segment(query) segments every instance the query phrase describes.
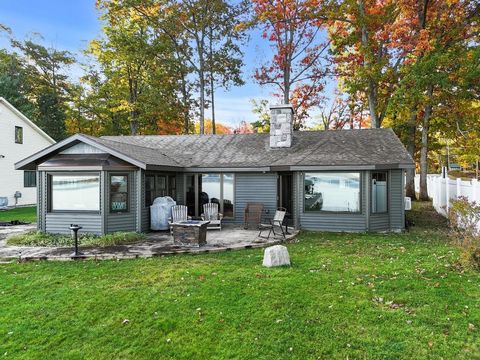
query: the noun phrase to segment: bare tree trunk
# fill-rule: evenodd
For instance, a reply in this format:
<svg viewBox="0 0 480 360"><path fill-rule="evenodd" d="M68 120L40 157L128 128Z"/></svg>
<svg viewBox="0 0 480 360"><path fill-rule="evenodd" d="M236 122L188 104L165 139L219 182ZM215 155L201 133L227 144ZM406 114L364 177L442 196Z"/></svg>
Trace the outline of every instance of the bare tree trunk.
<svg viewBox="0 0 480 360"><path fill-rule="evenodd" d="M417 116L416 107L412 108L410 117L408 125L407 138L407 143L406 148L408 152L415 161L415 152L416 122ZM415 168L411 169L407 169L406 174L406 196L414 199L416 198L415 191Z"/></svg>
<svg viewBox="0 0 480 360"><path fill-rule="evenodd" d="M376 88L374 81L372 79L368 79L368 85L367 94L369 110L371 122L371 128L380 128L379 120L376 109L377 105ZM365 8L363 0L358 0L358 8L360 16L363 22L361 29L361 41L362 47L366 50L368 47L368 30L365 24ZM371 65L367 55L364 62L364 67L368 69Z"/></svg>
<svg viewBox="0 0 480 360"><path fill-rule="evenodd" d="M432 109L433 85L429 85L427 92L428 102L425 108L422 124L421 150L420 155L420 185L419 200L425 201L429 199L428 194L427 182L428 162L428 143L429 121L431 115Z"/></svg>
<svg viewBox="0 0 480 360"><path fill-rule="evenodd" d="M211 103L212 129L212 134L216 134L216 129L215 110L215 100L214 87L214 83L213 74L211 74L210 84L211 96Z"/></svg>

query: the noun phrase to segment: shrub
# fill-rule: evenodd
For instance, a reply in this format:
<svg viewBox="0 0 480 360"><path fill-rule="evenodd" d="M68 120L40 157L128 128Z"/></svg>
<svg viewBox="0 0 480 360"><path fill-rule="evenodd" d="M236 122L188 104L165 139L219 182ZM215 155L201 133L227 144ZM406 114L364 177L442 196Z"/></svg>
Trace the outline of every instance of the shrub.
<svg viewBox="0 0 480 360"><path fill-rule="evenodd" d="M480 205L475 202L471 202L465 197L461 197L457 200L452 201L451 206L448 213L449 223L456 238L458 243L464 251L464 256L468 262L472 264L475 268L480 269Z"/></svg>
<svg viewBox="0 0 480 360"><path fill-rule="evenodd" d="M60 234L50 234L37 231L33 231L12 236L7 239L7 244L11 245L28 246L44 246L67 247L73 246L73 240L70 235ZM97 246L102 247L132 243L139 241L144 239L145 235L140 233L130 232L118 232L101 236L86 234L81 234L79 237L79 246Z"/></svg>

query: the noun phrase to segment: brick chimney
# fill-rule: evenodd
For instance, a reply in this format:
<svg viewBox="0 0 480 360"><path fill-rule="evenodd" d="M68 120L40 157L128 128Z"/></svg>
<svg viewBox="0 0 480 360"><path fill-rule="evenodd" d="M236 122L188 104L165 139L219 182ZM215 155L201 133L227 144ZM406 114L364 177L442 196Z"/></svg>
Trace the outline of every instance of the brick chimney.
<svg viewBox="0 0 480 360"><path fill-rule="evenodd" d="M293 131L293 109L292 105L288 104L284 104L280 105L274 105L270 106L271 117L270 120L270 148L280 148L291 147L292 143Z"/></svg>

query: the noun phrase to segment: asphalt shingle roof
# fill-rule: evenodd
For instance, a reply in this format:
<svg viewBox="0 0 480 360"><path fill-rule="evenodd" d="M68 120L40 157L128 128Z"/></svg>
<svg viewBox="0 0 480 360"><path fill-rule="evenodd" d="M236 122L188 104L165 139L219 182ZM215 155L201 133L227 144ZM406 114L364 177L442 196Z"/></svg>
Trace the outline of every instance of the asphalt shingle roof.
<svg viewBox="0 0 480 360"><path fill-rule="evenodd" d="M411 167L414 162L399 139L391 129L364 129L360 130L324 131L299 131L294 133L292 148L273 149L269 147L269 133L222 135L162 135L140 136L105 136L100 138L88 137L92 140L148 165L169 166L192 168L242 168L286 166L349 166L353 168L360 166Z"/></svg>

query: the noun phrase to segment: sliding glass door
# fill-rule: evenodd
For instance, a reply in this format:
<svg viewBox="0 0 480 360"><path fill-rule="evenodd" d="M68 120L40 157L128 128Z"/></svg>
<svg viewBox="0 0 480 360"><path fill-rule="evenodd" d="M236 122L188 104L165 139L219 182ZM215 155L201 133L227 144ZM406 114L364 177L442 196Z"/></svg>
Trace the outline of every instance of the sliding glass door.
<svg viewBox="0 0 480 360"><path fill-rule="evenodd" d="M224 214L224 218L233 218L234 214L234 174L207 173L205 174L185 174L185 198L189 216L198 217L203 213L203 205L209 203L218 203L220 212Z"/></svg>

